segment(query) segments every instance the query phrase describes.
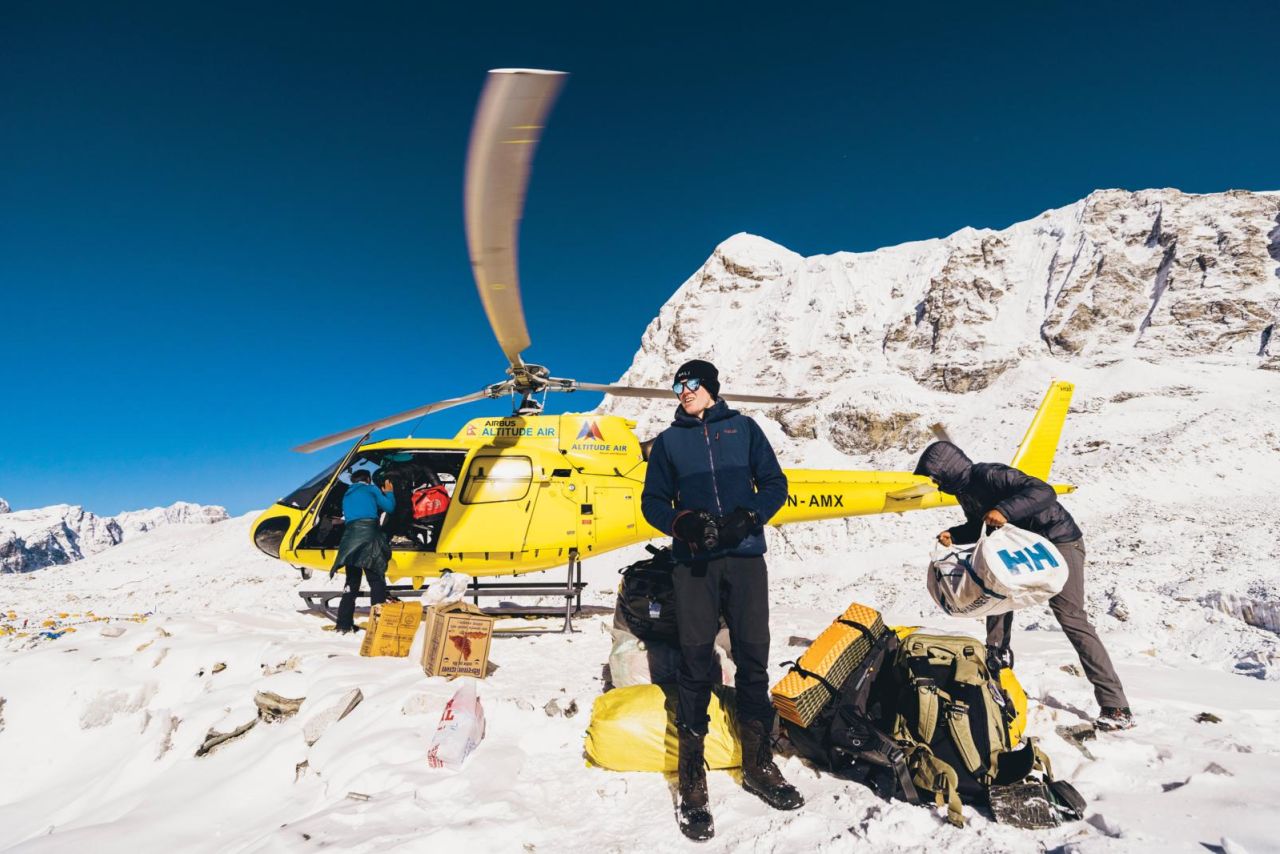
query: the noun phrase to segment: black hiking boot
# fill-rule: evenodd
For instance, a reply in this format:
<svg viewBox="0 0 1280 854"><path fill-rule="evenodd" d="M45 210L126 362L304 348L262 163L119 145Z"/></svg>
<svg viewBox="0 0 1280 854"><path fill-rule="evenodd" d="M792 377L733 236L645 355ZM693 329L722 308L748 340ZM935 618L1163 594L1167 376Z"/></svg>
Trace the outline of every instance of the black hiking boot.
<svg viewBox="0 0 1280 854"><path fill-rule="evenodd" d="M804 800L799 791L785 780L773 760L770 736L763 722L758 720L749 720L739 724L738 731L742 752L742 774L744 788L778 810L794 810L803 805Z"/></svg>
<svg viewBox="0 0 1280 854"><path fill-rule="evenodd" d="M1113 731L1133 729L1136 725L1130 707L1108 707L1104 706L1095 721L1096 729L1104 731Z"/></svg>
<svg viewBox="0 0 1280 854"><path fill-rule="evenodd" d="M681 832L690 839L700 841L712 838L714 834L713 819L708 807L708 795L704 754L704 736L678 725L679 746L678 769L678 783L679 803L677 813L678 822Z"/></svg>

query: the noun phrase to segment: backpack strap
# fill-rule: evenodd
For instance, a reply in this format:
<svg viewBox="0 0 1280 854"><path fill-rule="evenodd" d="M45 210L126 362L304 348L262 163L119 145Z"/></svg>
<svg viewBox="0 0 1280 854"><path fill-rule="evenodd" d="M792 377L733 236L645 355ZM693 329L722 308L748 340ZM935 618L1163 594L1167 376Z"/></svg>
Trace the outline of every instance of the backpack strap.
<svg viewBox="0 0 1280 854"><path fill-rule="evenodd" d="M920 787L934 792L936 805L946 805L948 810L947 822L957 827L965 826L958 789L959 781L957 773L951 765L940 759L925 745L916 745L910 758L914 782Z"/></svg>
<svg viewBox="0 0 1280 854"><path fill-rule="evenodd" d="M859 622L842 618L837 618L836 622L852 628L858 631L870 641L874 642L875 639L872 634L871 629Z"/></svg>
<svg viewBox="0 0 1280 854"><path fill-rule="evenodd" d="M990 778L990 770L986 765L974 740L969 723L969 705L959 701L951 701L946 704L945 711L949 731L953 742L968 771L985 782Z"/></svg>
<svg viewBox="0 0 1280 854"><path fill-rule="evenodd" d="M781 664L788 667L793 671L804 677L810 677L816 680L824 686L830 693L833 699L839 695L839 690L828 680L815 672L806 669L799 665L798 661L785 661Z"/></svg>
<svg viewBox="0 0 1280 854"><path fill-rule="evenodd" d="M965 654L955 657L953 676L954 681L964 684L975 685L984 685L986 680L982 671L983 665L966 649Z"/></svg>
<svg viewBox="0 0 1280 854"><path fill-rule="evenodd" d="M916 728L920 741L926 744L932 741L937 725L941 697L950 700L949 696L939 690L936 683L933 679L925 677L918 677L912 680L917 694L918 715Z"/></svg>
<svg viewBox="0 0 1280 854"><path fill-rule="evenodd" d="M1027 738L1028 746L1033 752L1035 759L1034 769L1042 771L1047 782L1054 782L1054 778L1050 761L1047 755L1039 749L1038 739L1034 737Z"/></svg>

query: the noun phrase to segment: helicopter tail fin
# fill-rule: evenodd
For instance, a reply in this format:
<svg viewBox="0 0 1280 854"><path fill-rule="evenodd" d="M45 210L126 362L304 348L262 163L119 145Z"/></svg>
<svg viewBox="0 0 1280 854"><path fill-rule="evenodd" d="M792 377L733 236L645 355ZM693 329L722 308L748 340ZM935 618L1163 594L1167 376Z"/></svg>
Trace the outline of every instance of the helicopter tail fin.
<svg viewBox="0 0 1280 854"><path fill-rule="evenodd" d="M1074 384L1064 381L1054 381L1050 386L1011 461L1010 465L1034 477L1047 481L1060 439L1063 426L1074 390Z"/></svg>

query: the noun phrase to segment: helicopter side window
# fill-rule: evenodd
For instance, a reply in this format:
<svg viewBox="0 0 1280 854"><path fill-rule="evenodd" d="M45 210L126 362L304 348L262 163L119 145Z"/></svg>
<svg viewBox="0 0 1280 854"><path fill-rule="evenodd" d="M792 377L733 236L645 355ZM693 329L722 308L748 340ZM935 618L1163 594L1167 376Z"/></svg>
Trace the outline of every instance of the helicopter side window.
<svg viewBox="0 0 1280 854"><path fill-rule="evenodd" d="M474 457L462 486L461 498L462 504L480 504L521 500L528 494L533 475L531 458L519 456Z"/></svg>
<svg viewBox="0 0 1280 854"><path fill-rule="evenodd" d="M299 509L303 509L309 506L316 496L332 477L335 471L342 462L341 458L327 466L320 472L283 498L278 503Z"/></svg>

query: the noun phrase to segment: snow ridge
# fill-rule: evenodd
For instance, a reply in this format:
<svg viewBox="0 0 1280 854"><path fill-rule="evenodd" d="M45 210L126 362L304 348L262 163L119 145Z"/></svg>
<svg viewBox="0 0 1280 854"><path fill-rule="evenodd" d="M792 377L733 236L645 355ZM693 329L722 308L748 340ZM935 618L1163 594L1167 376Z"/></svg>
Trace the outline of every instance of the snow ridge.
<svg viewBox="0 0 1280 854"><path fill-rule="evenodd" d="M210 524L228 519L226 508L178 502L168 507L125 512L113 517L101 517L78 506L62 504L38 509L13 511L4 500L0 501L0 573L21 573L77 561L117 545L125 540L162 526L174 524Z"/></svg>

